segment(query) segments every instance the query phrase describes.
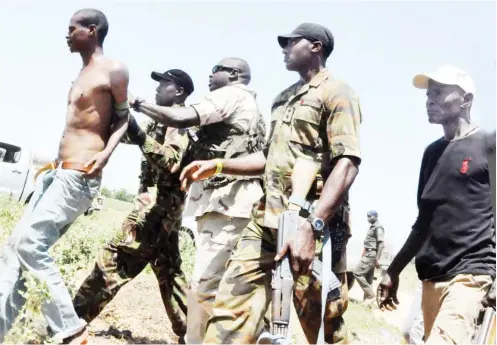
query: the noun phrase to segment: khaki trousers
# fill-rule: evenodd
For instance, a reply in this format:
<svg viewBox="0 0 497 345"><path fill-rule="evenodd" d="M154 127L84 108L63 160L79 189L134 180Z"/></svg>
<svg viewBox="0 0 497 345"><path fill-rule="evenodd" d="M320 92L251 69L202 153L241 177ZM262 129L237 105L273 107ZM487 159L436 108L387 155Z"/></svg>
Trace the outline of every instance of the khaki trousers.
<svg viewBox="0 0 497 345"><path fill-rule="evenodd" d="M187 344L201 344L203 343L207 322L212 314L212 305L216 296L220 281L226 269L226 265L241 233L250 221L250 218L244 218L230 217L217 212L209 212L197 218L197 222L198 236L196 240L196 246L197 250L193 273L190 284L192 289L188 295L187 333L186 338Z"/></svg>
<svg viewBox="0 0 497 345"><path fill-rule="evenodd" d="M423 281L422 306L424 324L425 344L470 344L475 328L476 321L480 309L482 308L481 301L492 283L492 278L487 275L479 275L461 274L454 277L451 281L437 282Z"/></svg>

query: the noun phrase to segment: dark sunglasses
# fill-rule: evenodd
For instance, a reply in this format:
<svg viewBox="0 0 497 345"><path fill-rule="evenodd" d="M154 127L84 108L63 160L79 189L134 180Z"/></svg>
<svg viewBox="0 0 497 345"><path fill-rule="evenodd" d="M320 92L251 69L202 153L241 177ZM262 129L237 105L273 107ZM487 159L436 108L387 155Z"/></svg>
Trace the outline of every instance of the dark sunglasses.
<svg viewBox="0 0 497 345"><path fill-rule="evenodd" d="M291 46L292 47L294 46L303 39L305 39L312 43L321 42L313 38L306 36L300 36L302 37L288 38L287 38L286 42L285 47Z"/></svg>
<svg viewBox="0 0 497 345"><path fill-rule="evenodd" d="M212 74L214 74L218 72L223 71L231 72L236 71L240 73L241 71L239 69L225 66L219 65L215 65L212 69Z"/></svg>

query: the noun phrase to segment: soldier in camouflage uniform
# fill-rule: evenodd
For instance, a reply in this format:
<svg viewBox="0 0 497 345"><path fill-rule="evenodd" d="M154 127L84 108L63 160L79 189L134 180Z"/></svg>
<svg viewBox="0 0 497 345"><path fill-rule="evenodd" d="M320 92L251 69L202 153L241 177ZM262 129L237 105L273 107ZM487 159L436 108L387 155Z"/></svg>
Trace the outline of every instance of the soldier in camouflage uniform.
<svg viewBox="0 0 497 345"><path fill-rule="evenodd" d="M181 260L178 241L178 231L181 225L185 194L180 189L178 177L180 164L189 145L189 139L185 130L168 128L161 124L149 121L144 124L141 129L137 128L136 121L132 118L127 137L123 139L126 143L139 145L143 153L142 170L140 177L140 193L135 202L135 207L124 222L121 231L103 249L97 258L94 270L86 279L75 296L74 303L77 314L88 322L94 319L113 298L121 288L139 274L150 263L158 280L162 299L175 334L179 336L181 343L186 331L187 302L186 297L187 283L181 268ZM192 79L183 71L175 69L162 73L152 72L152 78L160 83L157 89L156 101L158 105L167 105L180 108L184 106L184 101L194 90ZM157 185L157 194L155 198L147 193L147 188Z"/></svg>
<svg viewBox="0 0 497 345"><path fill-rule="evenodd" d="M380 260L384 246L384 229L378 220L378 213L373 210L368 212L367 217L368 217L368 221L371 225L364 241L364 250L361 259L361 261L354 271L354 276L364 292L364 299L363 304L368 305L374 302L376 296L371 286L374 275L374 268L380 268Z"/></svg>
<svg viewBox="0 0 497 345"><path fill-rule="evenodd" d="M191 282L191 294L188 299L187 343L196 344L203 342L207 322L212 312L212 305L227 261L242 231L250 220L251 210L262 194L260 176L241 176L237 177L218 175L211 179L194 184L189 192L190 199L184 215L196 217L198 234L196 241L196 260ZM180 112L168 107L161 107L138 101L133 102L142 113L159 122L180 128L190 125L201 125L196 137L192 141L187 160L239 157L259 151L264 147L265 127L256 100L256 93L248 87L251 77L249 65L241 58L225 58L213 67L209 82L210 93L201 101Z"/></svg>
<svg viewBox="0 0 497 345"><path fill-rule="evenodd" d="M346 244L350 233L348 191L356 176L361 158L359 142L359 128L362 117L357 94L345 83L335 79L324 66L327 58L333 50L333 36L329 30L320 25L307 23L301 25L289 35L277 38L284 52L287 69L299 72L302 79L278 95L272 105L271 128L268 147L262 152L240 159L223 160L219 162L193 162L184 169L181 176L184 186L193 181L213 175L220 170L224 173L246 175L264 172L265 194L260 203L254 210L252 220L243 232L230 259L214 302L213 315L209 321L204 343L254 343L263 330L261 322L270 302L271 279L275 261L288 251L296 281L294 293L294 304L306 337L311 344L316 343L318 331L321 321L321 284L310 273L310 266L316 254L321 256L322 241L318 232L315 242L316 217L328 224L331 231L333 270L342 283L340 299L327 303L325 318L325 340L329 343L346 342L346 333L342 316L348 305L348 294L346 280ZM322 168L306 198L315 204L313 215L303 222L297 234L276 257L278 218L287 209L292 188L291 175L297 157L314 161Z"/></svg>

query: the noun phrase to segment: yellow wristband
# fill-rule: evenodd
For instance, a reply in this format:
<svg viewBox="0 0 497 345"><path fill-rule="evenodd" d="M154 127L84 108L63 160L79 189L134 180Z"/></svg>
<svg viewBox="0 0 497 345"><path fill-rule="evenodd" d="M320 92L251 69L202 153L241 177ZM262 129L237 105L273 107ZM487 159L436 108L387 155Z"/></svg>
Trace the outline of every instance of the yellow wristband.
<svg viewBox="0 0 497 345"><path fill-rule="evenodd" d="M216 162L216 168L215 175L220 174L222 171L223 166L222 161L221 159L217 159L215 160Z"/></svg>

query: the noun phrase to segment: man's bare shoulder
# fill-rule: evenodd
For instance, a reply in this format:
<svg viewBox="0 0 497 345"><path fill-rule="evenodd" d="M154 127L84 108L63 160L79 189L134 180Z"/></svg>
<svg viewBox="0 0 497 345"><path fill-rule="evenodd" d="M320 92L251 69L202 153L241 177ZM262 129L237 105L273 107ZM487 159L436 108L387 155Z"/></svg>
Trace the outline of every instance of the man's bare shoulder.
<svg viewBox="0 0 497 345"><path fill-rule="evenodd" d="M111 59L107 59L106 63L105 61L105 66L109 74L111 83L112 84L117 82L118 83L129 79L129 72L127 66L122 62L118 60Z"/></svg>

